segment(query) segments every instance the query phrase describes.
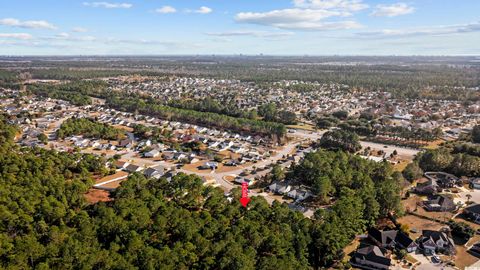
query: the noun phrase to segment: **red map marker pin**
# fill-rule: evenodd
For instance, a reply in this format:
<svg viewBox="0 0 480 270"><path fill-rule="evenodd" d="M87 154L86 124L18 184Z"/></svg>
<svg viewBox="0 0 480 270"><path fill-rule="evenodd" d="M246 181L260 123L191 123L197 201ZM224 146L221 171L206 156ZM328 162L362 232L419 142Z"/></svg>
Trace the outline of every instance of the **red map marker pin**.
<svg viewBox="0 0 480 270"><path fill-rule="evenodd" d="M240 203L244 206L242 207L247 207L248 203L250 202L250 198L248 198L248 183L244 182L242 184L242 197L240 199Z"/></svg>

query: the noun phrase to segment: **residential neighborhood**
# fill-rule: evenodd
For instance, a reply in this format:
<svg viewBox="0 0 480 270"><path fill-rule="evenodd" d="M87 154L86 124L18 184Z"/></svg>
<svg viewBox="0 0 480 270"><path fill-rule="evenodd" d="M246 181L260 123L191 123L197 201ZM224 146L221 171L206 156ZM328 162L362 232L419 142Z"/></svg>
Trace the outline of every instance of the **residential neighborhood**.
<svg viewBox="0 0 480 270"><path fill-rule="evenodd" d="M162 77L140 76L104 77L95 82L107 85L106 93L126 93L155 101L157 105L181 110L201 111L207 108L216 113L226 108L235 108L228 117L245 117L253 121L277 121L292 120L290 112L294 112L295 123L285 123L284 137L243 129L226 129L219 125L170 117L173 112L156 114L113 106L106 96L93 97L91 103L80 105L65 99L35 94L19 89L2 88L0 110L8 118L8 124L18 127L14 142L28 149L44 149L62 153L92 155L101 159L102 172L93 176L94 182L86 195L92 203L111 201L111 197L125 182L140 176L158 182L174 183L178 176L187 175L198 177L204 188L219 188L230 204L241 187L247 187L248 197L260 197L273 207L278 202L313 222L324 219L341 199L346 186L353 192L365 185L359 182L365 174L375 180L377 168L388 168L378 174L388 174L398 188L398 203L402 210L392 208L373 224L363 221L362 230L355 233L355 239L340 252L342 259L337 261L345 267L368 269L465 269L478 263L480 256L480 178L476 177L476 164L471 160L463 160L462 151L475 154L475 147L468 144L456 145L458 141L468 141L479 122L480 107L475 102L466 106L457 100L399 99L389 92L355 90L344 84L286 80L260 85L239 80L172 76ZM72 83L64 81L30 80L25 84L46 87ZM442 159L443 151L437 156L431 152L447 148L454 157ZM316 155L332 158L332 162L323 163ZM333 148L329 148L325 134L332 136ZM337 137L350 133L356 134L343 141ZM375 187L371 186L377 199L381 196ZM436 167L424 162L426 156ZM353 148L340 148L352 142ZM349 187L341 181L353 181ZM362 172L362 166L371 168Z"/></svg>

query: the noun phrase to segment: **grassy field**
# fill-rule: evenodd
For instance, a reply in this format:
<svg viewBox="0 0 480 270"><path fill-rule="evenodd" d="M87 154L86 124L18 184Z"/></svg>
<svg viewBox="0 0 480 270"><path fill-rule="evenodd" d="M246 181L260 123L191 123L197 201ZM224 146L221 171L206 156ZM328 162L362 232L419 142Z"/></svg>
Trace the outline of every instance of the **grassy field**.
<svg viewBox="0 0 480 270"><path fill-rule="evenodd" d="M356 239L353 241L347 246L343 249L345 256L343 259L344 264L345 263L349 261L351 257L350 258L350 254L356 250L360 245L360 243L359 239Z"/></svg>
<svg viewBox="0 0 480 270"><path fill-rule="evenodd" d="M310 131L314 131L315 129L315 127L311 125L307 124L300 123L296 125L287 125L287 128L294 129L300 129Z"/></svg>
<svg viewBox="0 0 480 270"><path fill-rule="evenodd" d="M401 162L394 165L393 167L395 171L397 171L402 172L410 162L411 161L403 160Z"/></svg>
<svg viewBox="0 0 480 270"><path fill-rule="evenodd" d="M431 142L426 146L422 148L425 148L423 149L431 150L439 148L440 145L445 142L445 140L439 139L438 140Z"/></svg>

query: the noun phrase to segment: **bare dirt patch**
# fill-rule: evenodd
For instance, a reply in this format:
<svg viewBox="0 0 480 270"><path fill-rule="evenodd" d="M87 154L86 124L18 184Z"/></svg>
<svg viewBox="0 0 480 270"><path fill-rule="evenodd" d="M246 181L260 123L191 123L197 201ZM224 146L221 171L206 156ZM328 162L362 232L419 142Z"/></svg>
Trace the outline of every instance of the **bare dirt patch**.
<svg viewBox="0 0 480 270"><path fill-rule="evenodd" d="M122 179L124 180L114 181L101 186L102 188L115 189L119 187L122 182L126 180L127 179Z"/></svg>
<svg viewBox="0 0 480 270"><path fill-rule="evenodd" d="M455 257L455 266L459 268L460 269L464 269L469 266L473 264L479 260L479 258L469 253L467 248L464 246L458 246L456 247L457 253Z"/></svg>
<svg viewBox="0 0 480 270"><path fill-rule="evenodd" d="M113 200L108 196L110 195L108 191L96 189L91 188L88 192L84 194L85 199L90 203L93 204L100 202L105 202Z"/></svg>
<svg viewBox="0 0 480 270"><path fill-rule="evenodd" d="M409 230L415 229L418 231L414 233L410 231L410 238L411 236L414 240L415 239L421 236L422 230L438 230L445 226L440 223L415 216L411 215L407 215L403 217L402 217L397 220L400 224L406 224L411 229Z"/></svg>
<svg viewBox="0 0 480 270"><path fill-rule="evenodd" d="M232 159L238 159L242 156L240 154L231 152L232 151L226 150L224 151L222 151L218 152L218 155L225 157L223 158Z"/></svg>
<svg viewBox="0 0 480 270"><path fill-rule="evenodd" d="M233 182L235 178L235 176L231 175L227 176L226 177L225 175L224 180L231 182Z"/></svg>
<svg viewBox="0 0 480 270"><path fill-rule="evenodd" d="M114 125L113 127L117 128L118 129L124 130L128 132L133 132L134 129L133 128L121 125Z"/></svg>

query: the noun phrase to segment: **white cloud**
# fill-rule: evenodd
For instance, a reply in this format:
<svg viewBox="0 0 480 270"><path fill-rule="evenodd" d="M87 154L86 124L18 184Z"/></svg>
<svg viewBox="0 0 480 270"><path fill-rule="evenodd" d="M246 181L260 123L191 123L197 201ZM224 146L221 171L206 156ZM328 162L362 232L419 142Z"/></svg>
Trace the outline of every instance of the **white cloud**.
<svg viewBox="0 0 480 270"><path fill-rule="evenodd" d="M409 14L413 13L415 10L415 8L408 5L409 4L403 3L395 3L397 4L387 5L377 5L375 10L371 13L372 16L385 17L392 17Z"/></svg>
<svg viewBox="0 0 480 270"><path fill-rule="evenodd" d="M32 35L31 35L27 33L0 33L0 38L7 38L24 40L28 40L33 38Z"/></svg>
<svg viewBox="0 0 480 270"><path fill-rule="evenodd" d="M346 20L343 18L352 16L356 13L369 7L361 0L292 0L292 8L281 9L262 12L244 12L238 13L235 17L235 21L241 23L247 23L275 27L275 28L291 30L312 31L337 30L354 29L363 27L359 23L354 20Z"/></svg>
<svg viewBox="0 0 480 270"><path fill-rule="evenodd" d="M322 20L333 17L346 17L351 15L349 12L319 9L304 9L294 8L292 9L287 9L277 10L261 13L245 12L237 14L235 18L236 21L242 23L248 23L269 26L271 26L282 29L296 30L319 31L325 30L348 29L352 29L361 27L361 25L354 21L351 20L343 21L325 22Z"/></svg>
<svg viewBox="0 0 480 270"><path fill-rule="evenodd" d="M68 33L62 32L63 33L59 33L54 36L42 37L39 39L46 40L56 40L67 41L86 42L95 41L98 39L92 36L73 36Z"/></svg>
<svg viewBox="0 0 480 270"><path fill-rule="evenodd" d="M73 32L82 33L88 32L88 29L81 27L76 27L72 29Z"/></svg>
<svg viewBox="0 0 480 270"><path fill-rule="evenodd" d="M216 32L207 32L206 35L213 36L221 37L236 36L248 36L266 38L285 37L294 35L294 33L290 32L269 32L265 31L245 30L234 30L236 31Z"/></svg>
<svg viewBox="0 0 480 270"><path fill-rule="evenodd" d="M132 7L133 5L129 3L120 3L102 2L83 2L83 5L86 6L97 8L99 7L104 8L112 9L114 8L118 8L127 9Z"/></svg>
<svg viewBox="0 0 480 270"><path fill-rule="evenodd" d="M11 18L3 18L5 19L0 19L0 25L1 25L24 28L39 29L56 29L57 27L50 23L46 21L42 20L34 21L36 20L25 21L21 21L17 19Z"/></svg>
<svg viewBox="0 0 480 270"><path fill-rule="evenodd" d="M155 12L163 14L176 13L177 11L174 7L170 6L164 6L161 8L159 8L155 10Z"/></svg>
<svg viewBox="0 0 480 270"><path fill-rule="evenodd" d="M62 38L68 38L71 36L67 33L63 32L64 33L60 33L56 35L57 37Z"/></svg>
<svg viewBox="0 0 480 270"><path fill-rule="evenodd" d="M390 38L416 36L435 36L466 33L480 32L480 21L473 23L441 26L433 27L420 27L413 29L385 29L378 31L365 32L357 33L357 36L369 38L372 37L386 38Z"/></svg>
<svg viewBox="0 0 480 270"><path fill-rule="evenodd" d="M214 11L210 8L205 6L203 6L193 12L201 14L207 14L212 12Z"/></svg>
<svg viewBox="0 0 480 270"><path fill-rule="evenodd" d="M349 11L359 11L370 7L361 0L292 0L295 7L303 8L316 9L331 9Z"/></svg>

